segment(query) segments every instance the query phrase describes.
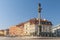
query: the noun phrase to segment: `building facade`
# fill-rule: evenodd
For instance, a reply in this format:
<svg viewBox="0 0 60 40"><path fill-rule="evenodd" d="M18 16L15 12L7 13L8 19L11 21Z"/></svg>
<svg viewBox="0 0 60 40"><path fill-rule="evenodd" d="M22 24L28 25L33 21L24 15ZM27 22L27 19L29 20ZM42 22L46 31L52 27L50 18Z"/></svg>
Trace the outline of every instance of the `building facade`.
<svg viewBox="0 0 60 40"><path fill-rule="evenodd" d="M55 26L52 28L52 30L53 36L58 37L60 37L60 24Z"/></svg>
<svg viewBox="0 0 60 40"><path fill-rule="evenodd" d="M9 28L9 35L12 36L20 36L24 35L24 29L20 26L16 25L18 26L13 26Z"/></svg>
<svg viewBox="0 0 60 40"><path fill-rule="evenodd" d="M0 30L0 36L4 36L4 30Z"/></svg>
<svg viewBox="0 0 60 40"><path fill-rule="evenodd" d="M38 32L38 23L40 23L38 22L38 19L34 18L29 20L29 21L27 21L26 23L24 23L24 30L25 30L25 32L27 35L37 35L37 32ZM52 23L49 21L48 20L43 20L41 19L41 30L40 30L41 31L41 35L43 35L43 34L46 36L48 34L52 31L51 29L52 28ZM45 35L46 34L46 35Z"/></svg>
<svg viewBox="0 0 60 40"><path fill-rule="evenodd" d="M37 35L38 29L38 24L39 22L37 18L32 18L34 19L31 19L23 23L19 24L15 26L12 26L9 30L9 34L12 35L21 35L19 36L24 35L22 36L26 35L28 36L28 35L32 36L30 35ZM42 26L40 31L42 31L40 32L44 34L45 33L47 33L51 32L52 24L50 21L46 20L39 19L41 20L41 26ZM42 35L43 34L41 34L41 35Z"/></svg>
<svg viewBox="0 0 60 40"><path fill-rule="evenodd" d="M6 36L6 32L8 31L4 30L0 30L0 36Z"/></svg>

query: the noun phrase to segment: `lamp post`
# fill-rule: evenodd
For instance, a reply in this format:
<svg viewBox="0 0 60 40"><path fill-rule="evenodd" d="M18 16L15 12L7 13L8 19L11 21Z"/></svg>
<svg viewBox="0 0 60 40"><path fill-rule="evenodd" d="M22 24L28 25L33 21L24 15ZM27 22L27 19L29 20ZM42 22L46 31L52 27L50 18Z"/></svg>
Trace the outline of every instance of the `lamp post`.
<svg viewBox="0 0 60 40"><path fill-rule="evenodd" d="M39 22L38 27L38 31L37 35L40 35L41 29L41 20L40 22L41 18L41 8L42 10L41 5L39 2L38 7L38 20Z"/></svg>

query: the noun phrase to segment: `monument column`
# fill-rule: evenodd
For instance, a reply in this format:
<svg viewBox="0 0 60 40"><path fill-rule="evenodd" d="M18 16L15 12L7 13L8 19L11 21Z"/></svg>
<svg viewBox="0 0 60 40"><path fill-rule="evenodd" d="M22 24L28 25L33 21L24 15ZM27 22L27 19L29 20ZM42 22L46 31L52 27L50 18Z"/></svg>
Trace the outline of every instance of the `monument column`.
<svg viewBox="0 0 60 40"><path fill-rule="evenodd" d="M41 5L39 2L38 7L38 22L39 20L38 29L38 33L36 34L40 35L41 29L41 8L42 10Z"/></svg>

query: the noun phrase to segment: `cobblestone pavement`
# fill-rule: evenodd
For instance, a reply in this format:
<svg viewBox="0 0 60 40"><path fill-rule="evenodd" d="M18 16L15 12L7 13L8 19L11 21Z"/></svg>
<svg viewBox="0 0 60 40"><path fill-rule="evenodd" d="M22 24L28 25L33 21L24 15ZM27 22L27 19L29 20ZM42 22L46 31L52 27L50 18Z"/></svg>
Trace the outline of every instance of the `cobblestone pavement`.
<svg viewBox="0 0 60 40"><path fill-rule="evenodd" d="M0 37L0 40L60 40L60 38L56 37L57 38L26 38L14 37Z"/></svg>

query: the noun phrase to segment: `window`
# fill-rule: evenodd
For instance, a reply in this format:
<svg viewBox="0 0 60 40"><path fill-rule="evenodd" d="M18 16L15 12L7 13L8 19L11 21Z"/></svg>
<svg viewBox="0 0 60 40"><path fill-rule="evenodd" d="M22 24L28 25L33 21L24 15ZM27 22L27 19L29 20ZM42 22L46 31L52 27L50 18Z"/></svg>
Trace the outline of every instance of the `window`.
<svg viewBox="0 0 60 40"><path fill-rule="evenodd" d="M41 22L41 24L45 24L45 22Z"/></svg>

